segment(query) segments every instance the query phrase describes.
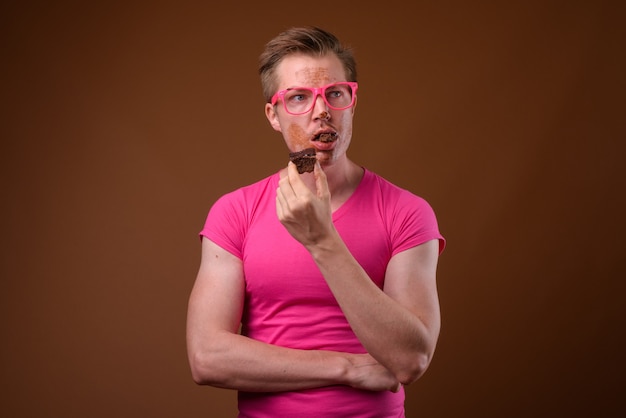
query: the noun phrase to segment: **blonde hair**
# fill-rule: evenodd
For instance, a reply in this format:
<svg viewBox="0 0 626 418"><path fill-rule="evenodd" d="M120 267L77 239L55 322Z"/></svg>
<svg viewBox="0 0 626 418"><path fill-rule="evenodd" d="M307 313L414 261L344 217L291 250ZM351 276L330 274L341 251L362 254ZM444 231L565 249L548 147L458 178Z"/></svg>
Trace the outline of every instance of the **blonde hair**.
<svg viewBox="0 0 626 418"><path fill-rule="evenodd" d="M264 98L269 103L277 87L275 69L284 57L296 53L302 53L314 56L322 56L332 53L336 55L343 65L346 75L347 81L357 81L356 63L351 49L340 42L336 36L322 29L315 27L294 27L281 33L267 43L264 50L259 59L259 70Z"/></svg>

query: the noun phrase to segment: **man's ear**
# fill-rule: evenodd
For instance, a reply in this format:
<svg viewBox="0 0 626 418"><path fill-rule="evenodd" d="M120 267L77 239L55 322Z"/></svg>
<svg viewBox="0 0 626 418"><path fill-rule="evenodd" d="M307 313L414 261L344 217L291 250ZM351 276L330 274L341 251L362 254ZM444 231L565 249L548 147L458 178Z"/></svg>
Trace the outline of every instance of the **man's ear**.
<svg viewBox="0 0 626 418"><path fill-rule="evenodd" d="M276 112L276 108L271 103L267 103L265 106L265 115L273 129L279 132L283 132Z"/></svg>

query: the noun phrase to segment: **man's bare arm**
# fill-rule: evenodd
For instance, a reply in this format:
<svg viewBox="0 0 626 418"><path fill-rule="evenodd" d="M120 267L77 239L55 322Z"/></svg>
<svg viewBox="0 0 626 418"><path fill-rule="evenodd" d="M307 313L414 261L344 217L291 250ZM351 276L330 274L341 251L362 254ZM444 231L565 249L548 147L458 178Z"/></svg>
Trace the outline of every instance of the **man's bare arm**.
<svg viewBox="0 0 626 418"><path fill-rule="evenodd" d="M205 238L203 242L203 252L201 266L189 300L187 327L188 354L193 377L196 383L246 391L287 391L341 384L369 390L398 390L399 383L388 370L367 354L360 355L328 351L291 349L272 345L253 340L238 333L244 298L244 280L241 260Z"/></svg>
<svg viewBox="0 0 626 418"><path fill-rule="evenodd" d="M379 289L354 258L335 229L332 220L330 195L325 173L318 164L315 168L315 193L311 191L301 179L294 166L290 164L286 175L281 178L277 192L277 213L280 220L294 238L303 244L311 254L355 333L368 352L395 375L402 384L410 384L422 375L432 359L440 328L440 316L436 280L436 269L438 258L438 241L433 240L398 254L391 259L386 272L384 290Z"/></svg>

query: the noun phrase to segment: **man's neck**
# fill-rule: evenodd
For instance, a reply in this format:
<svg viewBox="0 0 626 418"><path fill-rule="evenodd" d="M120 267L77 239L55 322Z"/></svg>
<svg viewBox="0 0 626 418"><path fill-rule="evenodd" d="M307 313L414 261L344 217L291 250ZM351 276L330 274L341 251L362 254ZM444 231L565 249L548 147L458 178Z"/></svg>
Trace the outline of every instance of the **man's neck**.
<svg viewBox="0 0 626 418"><path fill-rule="evenodd" d="M330 165L323 168L326 175L331 196L331 206L333 211L340 207L353 193L360 183L364 173L364 169L360 166L347 159L340 164ZM314 177L311 175L313 183L313 190L315 190L314 181Z"/></svg>

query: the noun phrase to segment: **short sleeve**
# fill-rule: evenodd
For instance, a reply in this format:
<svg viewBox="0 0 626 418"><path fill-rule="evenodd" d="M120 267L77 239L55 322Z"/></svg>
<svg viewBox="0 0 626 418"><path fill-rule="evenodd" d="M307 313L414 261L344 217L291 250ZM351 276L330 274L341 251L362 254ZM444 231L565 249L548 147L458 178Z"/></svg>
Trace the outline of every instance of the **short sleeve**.
<svg viewBox="0 0 626 418"><path fill-rule="evenodd" d="M243 199L240 191L236 191L225 195L216 201L209 211L203 229L199 232L200 237L205 237L239 258L243 258L242 248L245 235L245 219L242 219L246 211L242 210Z"/></svg>
<svg viewBox="0 0 626 418"><path fill-rule="evenodd" d="M400 196L397 202L394 213L391 233L392 249L393 255L431 240L436 239L439 241L439 253L443 252L446 242L439 230L437 219L434 211L430 204L422 198L407 192Z"/></svg>

